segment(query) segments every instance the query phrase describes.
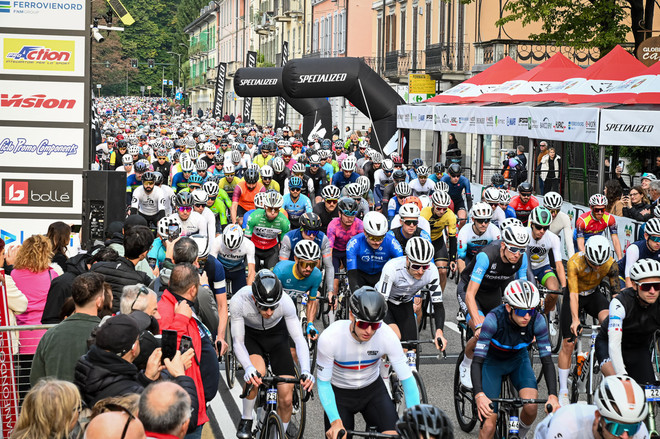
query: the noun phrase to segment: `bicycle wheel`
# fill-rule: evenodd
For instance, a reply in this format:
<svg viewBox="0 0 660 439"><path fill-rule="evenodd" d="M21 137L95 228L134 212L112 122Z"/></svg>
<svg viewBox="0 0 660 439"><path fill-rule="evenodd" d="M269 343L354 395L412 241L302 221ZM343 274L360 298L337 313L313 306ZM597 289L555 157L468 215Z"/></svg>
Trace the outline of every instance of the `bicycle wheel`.
<svg viewBox="0 0 660 439"><path fill-rule="evenodd" d="M271 411L268 415L259 436L260 439L287 439L283 429L282 421L276 411Z"/></svg>
<svg viewBox="0 0 660 439"><path fill-rule="evenodd" d="M306 404L304 399L305 395L304 396L305 391L300 385L293 388L292 411L292 415L285 435L290 439L302 439L304 432L306 420ZM297 379L301 375L297 366L296 366L295 370Z"/></svg>
<svg viewBox="0 0 660 439"><path fill-rule="evenodd" d="M224 355L223 360L225 364L225 374L227 385L230 389L234 386L235 382L236 372L237 367L236 362L236 358L234 354L233 348L233 344L230 327L228 322L227 326L226 335L226 340L228 344L228 347Z"/></svg>
<svg viewBox="0 0 660 439"><path fill-rule="evenodd" d="M456 363L454 378L454 407L457 420L462 431L469 433L473 430L477 422L477 410L472 391L462 386L460 382L460 373L459 368L464 356L464 352L461 352Z"/></svg>
<svg viewBox="0 0 660 439"><path fill-rule="evenodd" d="M556 303L555 309L548 314L546 321L547 321L549 336L551 347L551 353L558 353L561 347L562 338L561 333L561 326L559 320L561 309L561 298L559 298Z"/></svg>
<svg viewBox="0 0 660 439"><path fill-rule="evenodd" d="M587 377L587 404L593 404L595 392L602 380L602 375L600 372L600 368L597 361L595 357L595 351L590 352L593 356L593 363L592 367L591 372Z"/></svg>
<svg viewBox="0 0 660 439"><path fill-rule="evenodd" d="M420 373L416 370L413 370L412 372L416 382L419 393L420 399L420 403L424 404L428 404L428 399L426 390L425 385L422 378Z"/></svg>

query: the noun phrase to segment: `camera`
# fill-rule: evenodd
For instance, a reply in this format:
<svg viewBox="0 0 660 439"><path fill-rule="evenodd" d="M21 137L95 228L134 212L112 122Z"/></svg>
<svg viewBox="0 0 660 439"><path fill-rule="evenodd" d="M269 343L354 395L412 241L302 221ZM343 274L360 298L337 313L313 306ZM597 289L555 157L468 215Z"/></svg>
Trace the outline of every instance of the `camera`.
<svg viewBox="0 0 660 439"><path fill-rule="evenodd" d="M168 228L168 239L169 241L173 241L179 237L180 233L180 227L177 225L169 225Z"/></svg>
<svg viewBox="0 0 660 439"><path fill-rule="evenodd" d="M92 35L95 40L99 43L102 43L105 39L105 38L96 27L93 27L92 30Z"/></svg>

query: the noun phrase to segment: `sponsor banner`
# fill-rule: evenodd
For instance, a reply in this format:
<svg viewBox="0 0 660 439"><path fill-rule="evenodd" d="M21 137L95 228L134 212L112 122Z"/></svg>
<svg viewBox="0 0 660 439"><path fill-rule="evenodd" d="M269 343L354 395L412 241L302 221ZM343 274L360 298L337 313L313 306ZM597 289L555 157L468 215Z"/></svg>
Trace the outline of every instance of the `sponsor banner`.
<svg viewBox="0 0 660 439"><path fill-rule="evenodd" d="M0 212L43 213L60 213L73 214L82 212L82 174L34 174L18 173L14 174L5 172L0 180Z"/></svg>
<svg viewBox="0 0 660 439"><path fill-rule="evenodd" d="M252 97L245 97L244 101L243 122L247 123L251 120L252 102ZM256 63L257 53L253 51L248 51L247 54L246 62L245 66L248 68L252 68L256 67Z"/></svg>
<svg viewBox="0 0 660 439"><path fill-rule="evenodd" d="M17 75L34 74L52 76L77 76L81 77L85 75L84 67L85 37L74 37L6 34L0 34L0 52L2 56L2 63L0 69L1 74Z"/></svg>
<svg viewBox="0 0 660 439"><path fill-rule="evenodd" d="M286 125L286 120L287 104L284 98L280 96L277 101L277 111L276 115L275 128L284 128ZM289 57L288 41L282 41L281 58L281 67L285 67ZM302 76L314 77L321 76L334 76L332 75L301 75L300 82L303 83ZM312 80L314 79L310 79L306 82L319 82Z"/></svg>
<svg viewBox="0 0 660 439"><path fill-rule="evenodd" d="M434 108L434 119L433 123L435 131L447 131L458 132L475 133L478 118L475 112L480 107L474 106L439 106ZM483 123L482 129L484 134L488 134L487 129Z"/></svg>
<svg viewBox="0 0 660 439"><path fill-rule="evenodd" d="M644 146L660 146L660 130L657 112L653 111L627 110L618 110L602 109L601 113L599 143L602 145L621 145Z"/></svg>
<svg viewBox="0 0 660 439"><path fill-rule="evenodd" d="M575 142L598 143L598 134L599 108L555 107L528 107L529 112L528 131L527 137L541 139Z"/></svg>
<svg viewBox="0 0 660 439"><path fill-rule="evenodd" d="M33 82L0 80L0 120L11 121L67 122L78 123L84 123L84 113L89 110L84 101L84 83L50 82Z"/></svg>
<svg viewBox="0 0 660 439"><path fill-rule="evenodd" d="M402 128L430 130L434 130L433 119L434 115L432 106L422 106L400 105L397 109L397 127Z"/></svg>
<svg viewBox="0 0 660 439"><path fill-rule="evenodd" d="M216 82L214 103L213 106L213 118L221 118L224 116L223 109L225 89L225 81L227 69L227 63L222 62L218 64L218 68Z"/></svg>
<svg viewBox="0 0 660 439"><path fill-rule="evenodd" d="M56 221L61 221L67 224L81 225L82 221L82 217L78 220L66 219L53 215L52 219L25 219L3 218L0 228L0 236L5 242L7 246L10 246L22 244L26 239L35 234L44 234L48 229L49 225ZM79 253L81 246L79 233L72 233L66 253L68 257L72 257Z"/></svg>
<svg viewBox="0 0 660 439"><path fill-rule="evenodd" d="M13 342L12 338L18 334L8 331L0 332L0 394L3 396L0 399L0 411L2 420L0 426L0 437L4 439L9 439L10 436L18 417L19 403L16 391L17 391L15 380L14 365L14 356L12 350ZM0 268L0 326L11 326L6 286L4 283L4 269Z"/></svg>
<svg viewBox="0 0 660 439"><path fill-rule="evenodd" d="M4 167L58 168L84 168L83 158L84 129L7 127L3 127L0 131L0 164Z"/></svg>
<svg viewBox="0 0 660 439"><path fill-rule="evenodd" d="M87 28L85 18L85 2L81 0L0 0L0 17L2 17L2 27L7 28L32 29L73 30L82 31Z"/></svg>

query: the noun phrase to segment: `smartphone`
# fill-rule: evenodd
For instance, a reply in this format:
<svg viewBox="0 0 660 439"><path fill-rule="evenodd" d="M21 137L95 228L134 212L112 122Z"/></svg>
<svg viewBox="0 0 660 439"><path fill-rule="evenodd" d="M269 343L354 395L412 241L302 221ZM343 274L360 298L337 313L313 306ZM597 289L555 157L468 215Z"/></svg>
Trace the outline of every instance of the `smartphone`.
<svg viewBox="0 0 660 439"><path fill-rule="evenodd" d="M172 330L163 330L162 333L161 345L162 349L162 362L167 358L171 360L175 356L177 349L177 332Z"/></svg>
<svg viewBox="0 0 660 439"><path fill-rule="evenodd" d="M192 340L190 336L184 335L182 335L180 343L179 351L183 354L184 353L188 350L193 348Z"/></svg>
<svg viewBox="0 0 660 439"><path fill-rule="evenodd" d="M168 239L169 241L173 241L179 237L180 233L180 227L177 225L169 225L168 228Z"/></svg>
<svg viewBox="0 0 660 439"><path fill-rule="evenodd" d="M625 166L625 162L624 161L620 161L619 160L618 165L621 169L621 173L624 173Z"/></svg>
<svg viewBox="0 0 660 439"><path fill-rule="evenodd" d="M629 197L630 190L629 188L626 188L622 189L623 198L624 197Z"/></svg>

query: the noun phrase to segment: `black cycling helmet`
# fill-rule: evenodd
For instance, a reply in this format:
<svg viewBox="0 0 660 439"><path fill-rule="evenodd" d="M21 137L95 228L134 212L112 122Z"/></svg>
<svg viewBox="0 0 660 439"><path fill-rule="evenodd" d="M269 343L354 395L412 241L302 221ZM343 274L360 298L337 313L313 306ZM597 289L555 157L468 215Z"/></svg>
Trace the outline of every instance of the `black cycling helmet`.
<svg viewBox="0 0 660 439"><path fill-rule="evenodd" d="M396 430L402 439L430 439L431 437L439 439L454 439L453 428L451 422L446 414L441 409L429 404L421 404L406 409L396 424Z"/></svg>
<svg viewBox="0 0 660 439"><path fill-rule="evenodd" d="M435 173L439 173L443 172L443 170L444 166L439 162L438 162L434 164L433 168L433 172Z"/></svg>
<svg viewBox="0 0 660 439"><path fill-rule="evenodd" d="M460 164L456 163L452 163L448 168L448 172L450 176L460 176L461 174L461 168Z"/></svg>
<svg viewBox="0 0 660 439"><path fill-rule="evenodd" d="M387 304L384 296L374 288L369 286L364 286L355 291L353 295L350 298L349 308L357 320L368 322L381 322L387 313Z"/></svg>
<svg viewBox="0 0 660 439"><path fill-rule="evenodd" d="M353 198L347 197L342 197L338 203L338 208L340 212L346 215L350 216L355 216L359 207L357 202ZM354 212L350 215L344 212Z"/></svg>
<svg viewBox="0 0 660 439"><path fill-rule="evenodd" d="M307 212L300 216L299 220L301 229L307 231L317 231L321 230L322 226L322 222L320 218L316 213L311 212Z"/></svg>
<svg viewBox="0 0 660 439"><path fill-rule="evenodd" d="M245 172L244 177L244 179L246 183L251 184L256 184L259 180L259 171L255 169L249 169Z"/></svg>
<svg viewBox="0 0 660 439"><path fill-rule="evenodd" d="M148 171L144 173L142 177L142 182L155 182L156 178L156 176L154 172Z"/></svg>
<svg viewBox="0 0 660 439"><path fill-rule="evenodd" d="M252 293L258 305L269 307L277 305L281 299L283 291L281 282L273 272L267 269L261 269L256 275L252 285Z"/></svg>
<svg viewBox="0 0 660 439"><path fill-rule="evenodd" d="M162 173L158 171L153 171L154 179L154 183L157 185L159 185L163 183L164 179ZM144 177L143 175L143 179L144 181Z"/></svg>
<svg viewBox="0 0 660 439"><path fill-rule="evenodd" d="M518 184L517 191L520 193L527 193L531 194L532 190L532 186L531 183L527 182L524 182L519 185Z"/></svg>
<svg viewBox="0 0 660 439"><path fill-rule="evenodd" d="M122 139L121 139L117 141L117 148L119 149L123 148L127 148L128 147L128 143L126 140Z"/></svg>
<svg viewBox="0 0 660 439"><path fill-rule="evenodd" d="M175 203L177 207L180 207L193 206L193 199L192 194L193 193L185 191L187 192L180 192L176 195L175 199Z"/></svg>
<svg viewBox="0 0 660 439"><path fill-rule="evenodd" d="M404 170L400 169L395 169L392 175L394 181L404 181L406 177L406 174Z"/></svg>
<svg viewBox="0 0 660 439"><path fill-rule="evenodd" d="M505 181L503 175L498 173L491 176L491 184L495 186L500 186L504 185Z"/></svg>

